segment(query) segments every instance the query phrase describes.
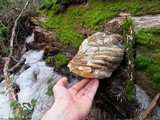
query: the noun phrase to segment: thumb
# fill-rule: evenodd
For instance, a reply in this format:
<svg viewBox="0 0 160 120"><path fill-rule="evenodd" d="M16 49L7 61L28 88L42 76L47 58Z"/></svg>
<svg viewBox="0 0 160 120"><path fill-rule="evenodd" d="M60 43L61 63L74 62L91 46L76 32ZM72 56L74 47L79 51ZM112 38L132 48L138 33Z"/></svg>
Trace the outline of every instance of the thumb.
<svg viewBox="0 0 160 120"><path fill-rule="evenodd" d="M53 91L55 99L58 99L56 98L64 96L64 94L66 91L65 85L67 84L67 79L68 78L64 77L60 79L53 88Z"/></svg>

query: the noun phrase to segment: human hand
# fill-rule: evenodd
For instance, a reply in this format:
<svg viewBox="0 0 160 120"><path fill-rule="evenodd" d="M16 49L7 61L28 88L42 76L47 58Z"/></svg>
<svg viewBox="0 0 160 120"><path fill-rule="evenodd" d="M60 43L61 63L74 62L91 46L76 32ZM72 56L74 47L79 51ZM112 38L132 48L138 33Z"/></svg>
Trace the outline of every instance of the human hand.
<svg viewBox="0 0 160 120"><path fill-rule="evenodd" d="M97 79L84 79L71 87L72 88L66 89L65 86L67 83L67 78L65 77L63 78L57 82L57 83L53 88L54 95L55 97L55 101L53 105L50 110L46 113L42 119L43 120L81 120L85 118L89 112L90 109L92 105L93 99L97 90L99 84L99 80Z"/></svg>

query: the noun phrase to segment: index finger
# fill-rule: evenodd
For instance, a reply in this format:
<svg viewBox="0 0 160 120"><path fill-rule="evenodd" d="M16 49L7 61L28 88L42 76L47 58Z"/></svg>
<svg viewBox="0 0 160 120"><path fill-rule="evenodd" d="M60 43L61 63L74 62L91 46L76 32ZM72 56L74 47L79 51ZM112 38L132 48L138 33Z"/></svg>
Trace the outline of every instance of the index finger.
<svg viewBox="0 0 160 120"><path fill-rule="evenodd" d="M88 96L92 101L94 97L99 85L99 80L97 79L93 79L92 86L89 88L88 89L85 93L85 96Z"/></svg>
<svg viewBox="0 0 160 120"><path fill-rule="evenodd" d="M71 87L71 89L73 89L78 92L79 91L91 80L89 79L84 79L82 80L74 85L74 86Z"/></svg>

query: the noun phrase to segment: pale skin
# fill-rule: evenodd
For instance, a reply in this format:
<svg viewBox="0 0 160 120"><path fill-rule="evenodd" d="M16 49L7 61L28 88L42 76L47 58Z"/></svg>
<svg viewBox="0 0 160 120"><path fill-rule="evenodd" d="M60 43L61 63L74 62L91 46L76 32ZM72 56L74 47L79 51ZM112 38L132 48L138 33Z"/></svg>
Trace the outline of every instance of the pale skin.
<svg viewBox="0 0 160 120"><path fill-rule="evenodd" d="M99 84L99 80L97 79L84 79L79 82L68 89L64 88L67 83L67 79L68 78L64 77L63 78L59 80L55 86L53 88L54 95L55 97L55 101L53 105L50 109L43 117L41 120L83 120L88 114L90 110L92 105L93 99L97 90Z"/></svg>

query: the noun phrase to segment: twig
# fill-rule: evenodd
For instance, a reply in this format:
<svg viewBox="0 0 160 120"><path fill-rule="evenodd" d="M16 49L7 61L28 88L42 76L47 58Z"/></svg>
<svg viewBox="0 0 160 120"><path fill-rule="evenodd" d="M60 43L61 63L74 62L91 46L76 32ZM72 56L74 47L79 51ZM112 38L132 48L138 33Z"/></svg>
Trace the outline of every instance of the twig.
<svg viewBox="0 0 160 120"><path fill-rule="evenodd" d="M23 15L22 14L29 4L31 0L29 0L25 5L23 9L16 19L14 23L14 25L12 29L12 32L10 40L10 52L7 58L6 56L4 59L5 62L3 70L4 76L6 83L7 88L8 88L10 100L11 103L15 101L16 101L16 94L15 96L14 91L12 87L12 82L8 72L10 62L13 52L13 45L16 29L19 18ZM14 109L16 110L13 110L14 117L17 117L19 113L20 110L18 109Z"/></svg>
<svg viewBox="0 0 160 120"><path fill-rule="evenodd" d="M18 61L13 55L12 58L15 62L19 62Z"/></svg>
<svg viewBox="0 0 160 120"><path fill-rule="evenodd" d="M140 117L141 120L145 120L149 115L149 113L150 115L152 111L153 111L157 104L160 99L160 93L158 93L151 102L149 106L146 110L147 111L144 111Z"/></svg>
<svg viewBox="0 0 160 120"><path fill-rule="evenodd" d="M14 66L12 68L8 69L8 72L14 72L17 68L21 67L19 66L21 65L25 62L25 58L22 57L18 63Z"/></svg>

